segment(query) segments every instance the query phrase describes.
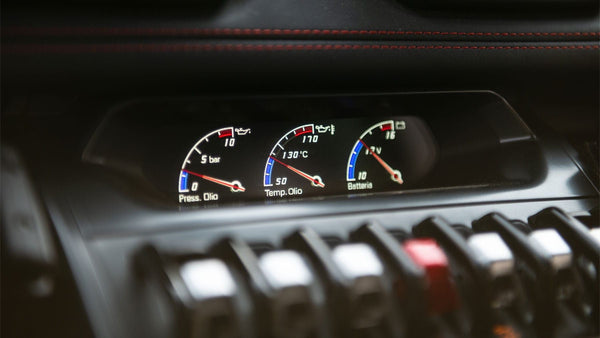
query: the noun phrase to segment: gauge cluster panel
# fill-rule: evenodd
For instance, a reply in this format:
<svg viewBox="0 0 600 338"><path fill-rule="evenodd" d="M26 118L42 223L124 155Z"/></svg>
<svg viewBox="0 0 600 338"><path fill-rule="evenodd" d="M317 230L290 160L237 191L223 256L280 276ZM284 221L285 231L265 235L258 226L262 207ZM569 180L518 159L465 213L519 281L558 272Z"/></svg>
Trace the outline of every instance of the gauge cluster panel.
<svg viewBox="0 0 600 338"><path fill-rule="evenodd" d="M293 96L139 100L121 104L108 113L104 121L92 137L82 157L85 162L103 167L129 184L137 185L136 191L144 191L145 197L182 208L204 206L210 207L240 203L268 203L337 197L358 198L379 194L427 193L431 190L448 189L492 188L504 185L528 184L544 174L537 161L540 155L531 131L501 97L489 92L466 93L339 95L327 97Z"/></svg>
<svg viewBox="0 0 600 338"><path fill-rule="evenodd" d="M210 131L191 146L182 162L179 176L176 181L178 202L183 204L256 199L276 200L281 199L393 191L399 191L416 185L433 167L437 155L436 145L430 130L422 120L413 116L386 117L382 122L377 118L320 120L294 124L293 122L232 125Z"/></svg>

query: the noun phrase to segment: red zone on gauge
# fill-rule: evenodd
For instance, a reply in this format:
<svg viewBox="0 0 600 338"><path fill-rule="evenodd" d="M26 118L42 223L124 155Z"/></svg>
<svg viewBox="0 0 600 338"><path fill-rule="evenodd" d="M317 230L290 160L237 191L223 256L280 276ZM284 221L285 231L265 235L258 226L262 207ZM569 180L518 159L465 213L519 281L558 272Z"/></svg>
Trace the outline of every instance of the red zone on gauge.
<svg viewBox="0 0 600 338"><path fill-rule="evenodd" d="M396 132L407 129L405 121L400 121L388 120L370 126L358 139L354 145L348 159L346 174L346 181L351 182L365 180L367 175L367 171L360 171L357 176L356 172L357 162L363 148L367 149L361 154L369 155L374 158L379 165L387 172L392 182L399 184L404 183L400 170L394 168L384 160L381 153L385 147L386 142L393 142L396 138ZM380 145L369 144L370 141L364 141L368 137L375 137L376 135L384 140L379 140ZM376 172L371 174L379 175Z"/></svg>
<svg viewBox="0 0 600 338"><path fill-rule="evenodd" d="M247 190L238 179L221 177L221 175L225 175L223 169L224 159L235 160L235 152L239 143L238 137L249 134L251 132L250 128L242 128L226 127L211 132L204 136L198 141L194 145L189 151L183 163L180 171L178 188L179 194L179 203L186 203L208 201L216 201L220 199L220 194L224 193L228 191L235 193L242 193ZM219 189L219 186L227 188L227 190Z"/></svg>
<svg viewBox="0 0 600 338"><path fill-rule="evenodd" d="M270 187L274 185L285 185L286 183L279 181L274 183L272 178L273 174L273 169L276 165L280 165L286 168L292 172L305 179L314 187L325 188L325 183L319 175L310 174L290 164L288 160L295 161L301 161L308 160L309 154L305 146L314 145L318 142L319 134L329 132L333 135L335 128L333 125L324 126L319 124L316 128L314 124L306 124L293 129L280 138L271 151L266 163L264 173L264 180L263 182L265 187ZM302 148L290 150L287 145L294 140L301 140L299 143L305 147Z"/></svg>

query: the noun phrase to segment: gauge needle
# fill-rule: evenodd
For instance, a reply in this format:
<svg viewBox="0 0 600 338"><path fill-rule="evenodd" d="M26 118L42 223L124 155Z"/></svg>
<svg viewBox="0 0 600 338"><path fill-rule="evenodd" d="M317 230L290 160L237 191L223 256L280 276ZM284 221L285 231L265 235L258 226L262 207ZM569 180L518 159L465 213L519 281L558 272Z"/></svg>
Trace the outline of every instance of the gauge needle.
<svg viewBox="0 0 600 338"><path fill-rule="evenodd" d="M271 156L270 157L270 158L284 166L299 175L310 181L313 186L317 186L322 188L326 185L322 182L322 180L318 175L312 176L309 175L300 170L297 169L289 165L284 163L277 159Z"/></svg>
<svg viewBox="0 0 600 338"><path fill-rule="evenodd" d="M182 171L187 173L218 184L228 187L234 192L244 192L245 188L243 187L239 181L235 180L231 182L219 179L189 171L190 170L183 169Z"/></svg>
<svg viewBox="0 0 600 338"><path fill-rule="evenodd" d="M371 154L387 172L391 175L391 179L399 184L403 184L403 182L401 174L399 170L396 170L392 168L379 156L361 139L358 140L368 149L368 150Z"/></svg>

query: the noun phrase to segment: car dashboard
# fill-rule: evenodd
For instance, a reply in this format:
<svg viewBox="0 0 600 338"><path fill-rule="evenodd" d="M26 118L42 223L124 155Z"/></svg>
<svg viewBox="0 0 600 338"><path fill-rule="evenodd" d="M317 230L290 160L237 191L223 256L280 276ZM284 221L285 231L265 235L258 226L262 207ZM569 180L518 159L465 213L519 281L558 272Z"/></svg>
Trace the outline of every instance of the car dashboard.
<svg viewBox="0 0 600 338"><path fill-rule="evenodd" d="M597 4L592 1L338 1L286 1L241 0L222 2L63 2L54 7L35 1L2 4L2 335L9 337L298 337L598 337L600 250L598 137L600 24Z"/></svg>

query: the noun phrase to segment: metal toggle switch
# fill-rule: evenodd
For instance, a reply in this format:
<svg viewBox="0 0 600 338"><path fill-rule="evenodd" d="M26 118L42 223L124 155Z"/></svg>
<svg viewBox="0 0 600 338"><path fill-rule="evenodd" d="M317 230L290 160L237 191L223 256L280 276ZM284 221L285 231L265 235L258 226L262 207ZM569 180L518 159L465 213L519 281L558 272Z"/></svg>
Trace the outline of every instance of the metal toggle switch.
<svg viewBox="0 0 600 338"><path fill-rule="evenodd" d="M356 328L363 328L378 325L383 319L388 309L381 277L383 273L383 268L382 264L372 248L365 244L346 244L335 247L332 251L332 258L348 282L347 292L352 306L351 312L352 316L352 320Z"/></svg>
<svg viewBox="0 0 600 338"><path fill-rule="evenodd" d="M236 284L227 266L221 261L217 259L204 259L195 261L190 261L181 265L180 272L183 283L191 295L194 305L191 309L192 313L191 337L236 337L240 335L240 330L236 323L237 321L233 300L237 292Z"/></svg>
<svg viewBox="0 0 600 338"><path fill-rule="evenodd" d="M331 248L317 233L309 229L304 229L294 233L284 240L285 247L301 252L311 259L311 262L318 273L320 281L324 282L328 291L327 296L329 310L334 314L336 335L347 337L370 335L397 336L388 332L395 329L389 324L398 320L392 304L391 288L386 282L385 267L373 249L368 245L363 243L343 244Z"/></svg>
<svg viewBox="0 0 600 338"><path fill-rule="evenodd" d="M552 229L535 230L529 235L529 239L533 246L535 246L546 253L550 257L550 261L554 270L557 271L570 267L572 263L573 254L570 248L556 230Z"/></svg>
<svg viewBox="0 0 600 338"><path fill-rule="evenodd" d="M165 323L169 336L197 338L211 337L230 338L245 336L254 337L254 325L250 315L253 309L247 290L240 282L239 276L224 261L198 253L166 252L148 244L136 253L134 266L140 279L140 291L145 290L149 297L156 301L156 308L161 310L162 315L154 319Z"/></svg>
<svg viewBox="0 0 600 338"><path fill-rule="evenodd" d="M224 240L214 246L212 250L213 254L224 259L244 275L252 291L257 310L254 314L260 336L301 338L306 337L320 337L327 336L327 316L325 309L325 297L322 288L318 286L311 270L304 258L297 252L289 250L282 250L265 252L259 258L249 244L238 238Z"/></svg>
<svg viewBox="0 0 600 338"><path fill-rule="evenodd" d="M312 272L303 257L296 252L288 250L268 252L259 257L258 264L267 282L271 288L270 306L274 336L283 337L312 337L317 329L317 310L313 304L311 290L314 280Z"/></svg>
<svg viewBox="0 0 600 338"><path fill-rule="evenodd" d="M433 331L431 319L427 314L426 299L426 282L425 271L415 263L402 247L400 242L388 231L378 224L370 223L362 226L351 234L351 240L366 243L376 251L386 265L392 269L388 283L393 286L392 293L399 303L399 315L392 321L396 324L406 326L405 333L401 336L428 336L430 331Z"/></svg>
<svg viewBox="0 0 600 338"><path fill-rule="evenodd" d="M496 278L512 274L514 271L515 262L512 253L508 247L497 233L482 233L473 235L467 239L467 243L476 255L475 258L480 261L483 265L488 267L488 273L491 278Z"/></svg>
<svg viewBox="0 0 600 338"><path fill-rule="evenodd" d="M505 309L514 304L521 291L516 279L515 268L515 259L510 249L497 233L479 233L468 238L467 242L474 254L475 259L480 262L481 266L485 268L487 275L490 293L490 306L495 309Z"/></svg>

